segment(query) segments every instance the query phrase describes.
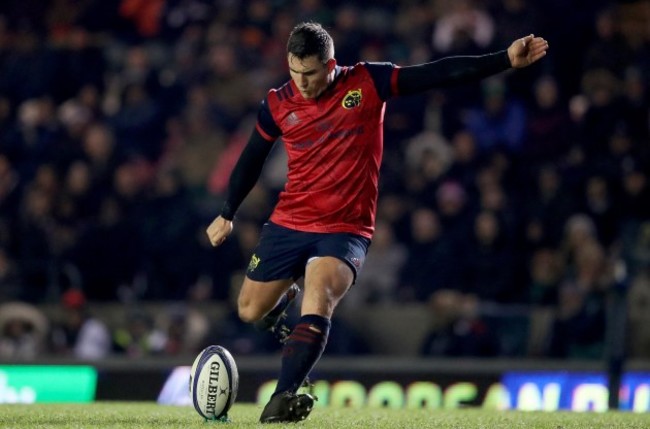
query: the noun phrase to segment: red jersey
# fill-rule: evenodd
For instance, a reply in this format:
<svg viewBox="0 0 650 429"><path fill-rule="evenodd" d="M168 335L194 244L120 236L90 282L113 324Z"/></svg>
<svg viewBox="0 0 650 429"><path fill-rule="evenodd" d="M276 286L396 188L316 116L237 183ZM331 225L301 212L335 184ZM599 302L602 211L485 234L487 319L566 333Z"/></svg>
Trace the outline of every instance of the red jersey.
<svg viewBox="0 0 650 429"><path fill-rule="evenodd" d="M334 80L317 99L304 99L292 80L280 87L269 92L258 113L257 131L271 143L281 136L288 155L288 180L270 219L274 223L293 229L308 232L348 232L371 238L374 230L379 174L383 145L383 122L386 98L395 93L397 67L389 63L360 63L352 67L337 67Z"/></svg>

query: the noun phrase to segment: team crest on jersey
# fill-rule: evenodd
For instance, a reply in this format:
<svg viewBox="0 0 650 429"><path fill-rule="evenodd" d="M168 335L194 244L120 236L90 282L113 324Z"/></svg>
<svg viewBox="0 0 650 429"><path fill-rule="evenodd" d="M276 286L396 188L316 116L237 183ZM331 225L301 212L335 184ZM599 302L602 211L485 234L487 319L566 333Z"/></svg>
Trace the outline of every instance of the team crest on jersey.
<svg viewBox="0 0 650 429"><path fill-rule="evenodd" d="M342 101L342 106L346 109L351 109L356 107L361 104L362 96L362 91L360 88L355 90L351 90L347 92Z"/></svg>
<svg viewBox="0 0 650 429"><path fill-rule="evenodd" d="M261 260L260 259L257 255L253 254L249 263L248 267L248 271L252 272L253 271L257 268Z"/></svg>

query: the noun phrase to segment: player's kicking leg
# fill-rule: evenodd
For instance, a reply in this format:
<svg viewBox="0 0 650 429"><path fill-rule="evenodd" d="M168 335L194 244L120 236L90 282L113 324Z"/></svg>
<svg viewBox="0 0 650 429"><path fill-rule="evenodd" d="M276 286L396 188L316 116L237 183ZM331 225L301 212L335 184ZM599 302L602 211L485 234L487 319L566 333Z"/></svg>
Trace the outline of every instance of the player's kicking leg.
<svg viewBox="0 0 650 429"><path fill-rule="evenodd" d="M305 419L312 410L315 398L311 395L297 393L313 367L320 358L326 345L331 323L330 321L334 308L353 282L354 274L348 265L340 259L332 257L320 257L308 264L305 276L305 289L301 310L302 316L283 347L282 367L276 390L262 412L260 419L261 423L284 422L297 422Z"/></svg>

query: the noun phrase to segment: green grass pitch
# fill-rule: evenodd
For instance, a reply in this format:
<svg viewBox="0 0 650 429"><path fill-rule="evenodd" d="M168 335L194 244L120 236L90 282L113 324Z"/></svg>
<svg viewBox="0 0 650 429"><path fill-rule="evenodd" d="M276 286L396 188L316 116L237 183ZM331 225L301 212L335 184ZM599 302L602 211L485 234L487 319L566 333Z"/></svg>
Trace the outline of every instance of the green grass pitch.
<svg viewBox="0 0 650 429"><path fill-rule="evenodd" d="M296 424L284 425L278 424L262 425L257 422L262 407L250 404L236 404L230 412L231 423L206 422L190 407L166 406L142 402L101 402L90 404L66 404L0 405L0 428L64 428L68 429L89 428L118 428L122 429L141 428L165 429L170 428L199 429L218 428L230 429L260 427L268 428L279 427L330 429L339 428L349 429L362 428L392 429L399 428L473 429L509 428L541 429L650 428L650 414L639 414L616 412L596 413L492 411L477 409L439 410L394 410L386 409L316 408L307 420Z"/></svg>

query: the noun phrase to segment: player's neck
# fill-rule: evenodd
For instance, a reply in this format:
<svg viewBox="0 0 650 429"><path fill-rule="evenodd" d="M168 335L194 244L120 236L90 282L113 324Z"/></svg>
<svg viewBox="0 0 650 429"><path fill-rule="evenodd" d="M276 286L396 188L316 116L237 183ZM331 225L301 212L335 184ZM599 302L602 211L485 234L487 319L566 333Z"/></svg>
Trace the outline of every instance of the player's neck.
<svg viewBox="0 0 650 429"><path fill-rule="evenodd" d="M340 74L341 70L341 67L337 65L333 69L328 75L327 80L327 85L314 99L315 102L317 100L326 93L335 83L336 79Z"/></svg>

